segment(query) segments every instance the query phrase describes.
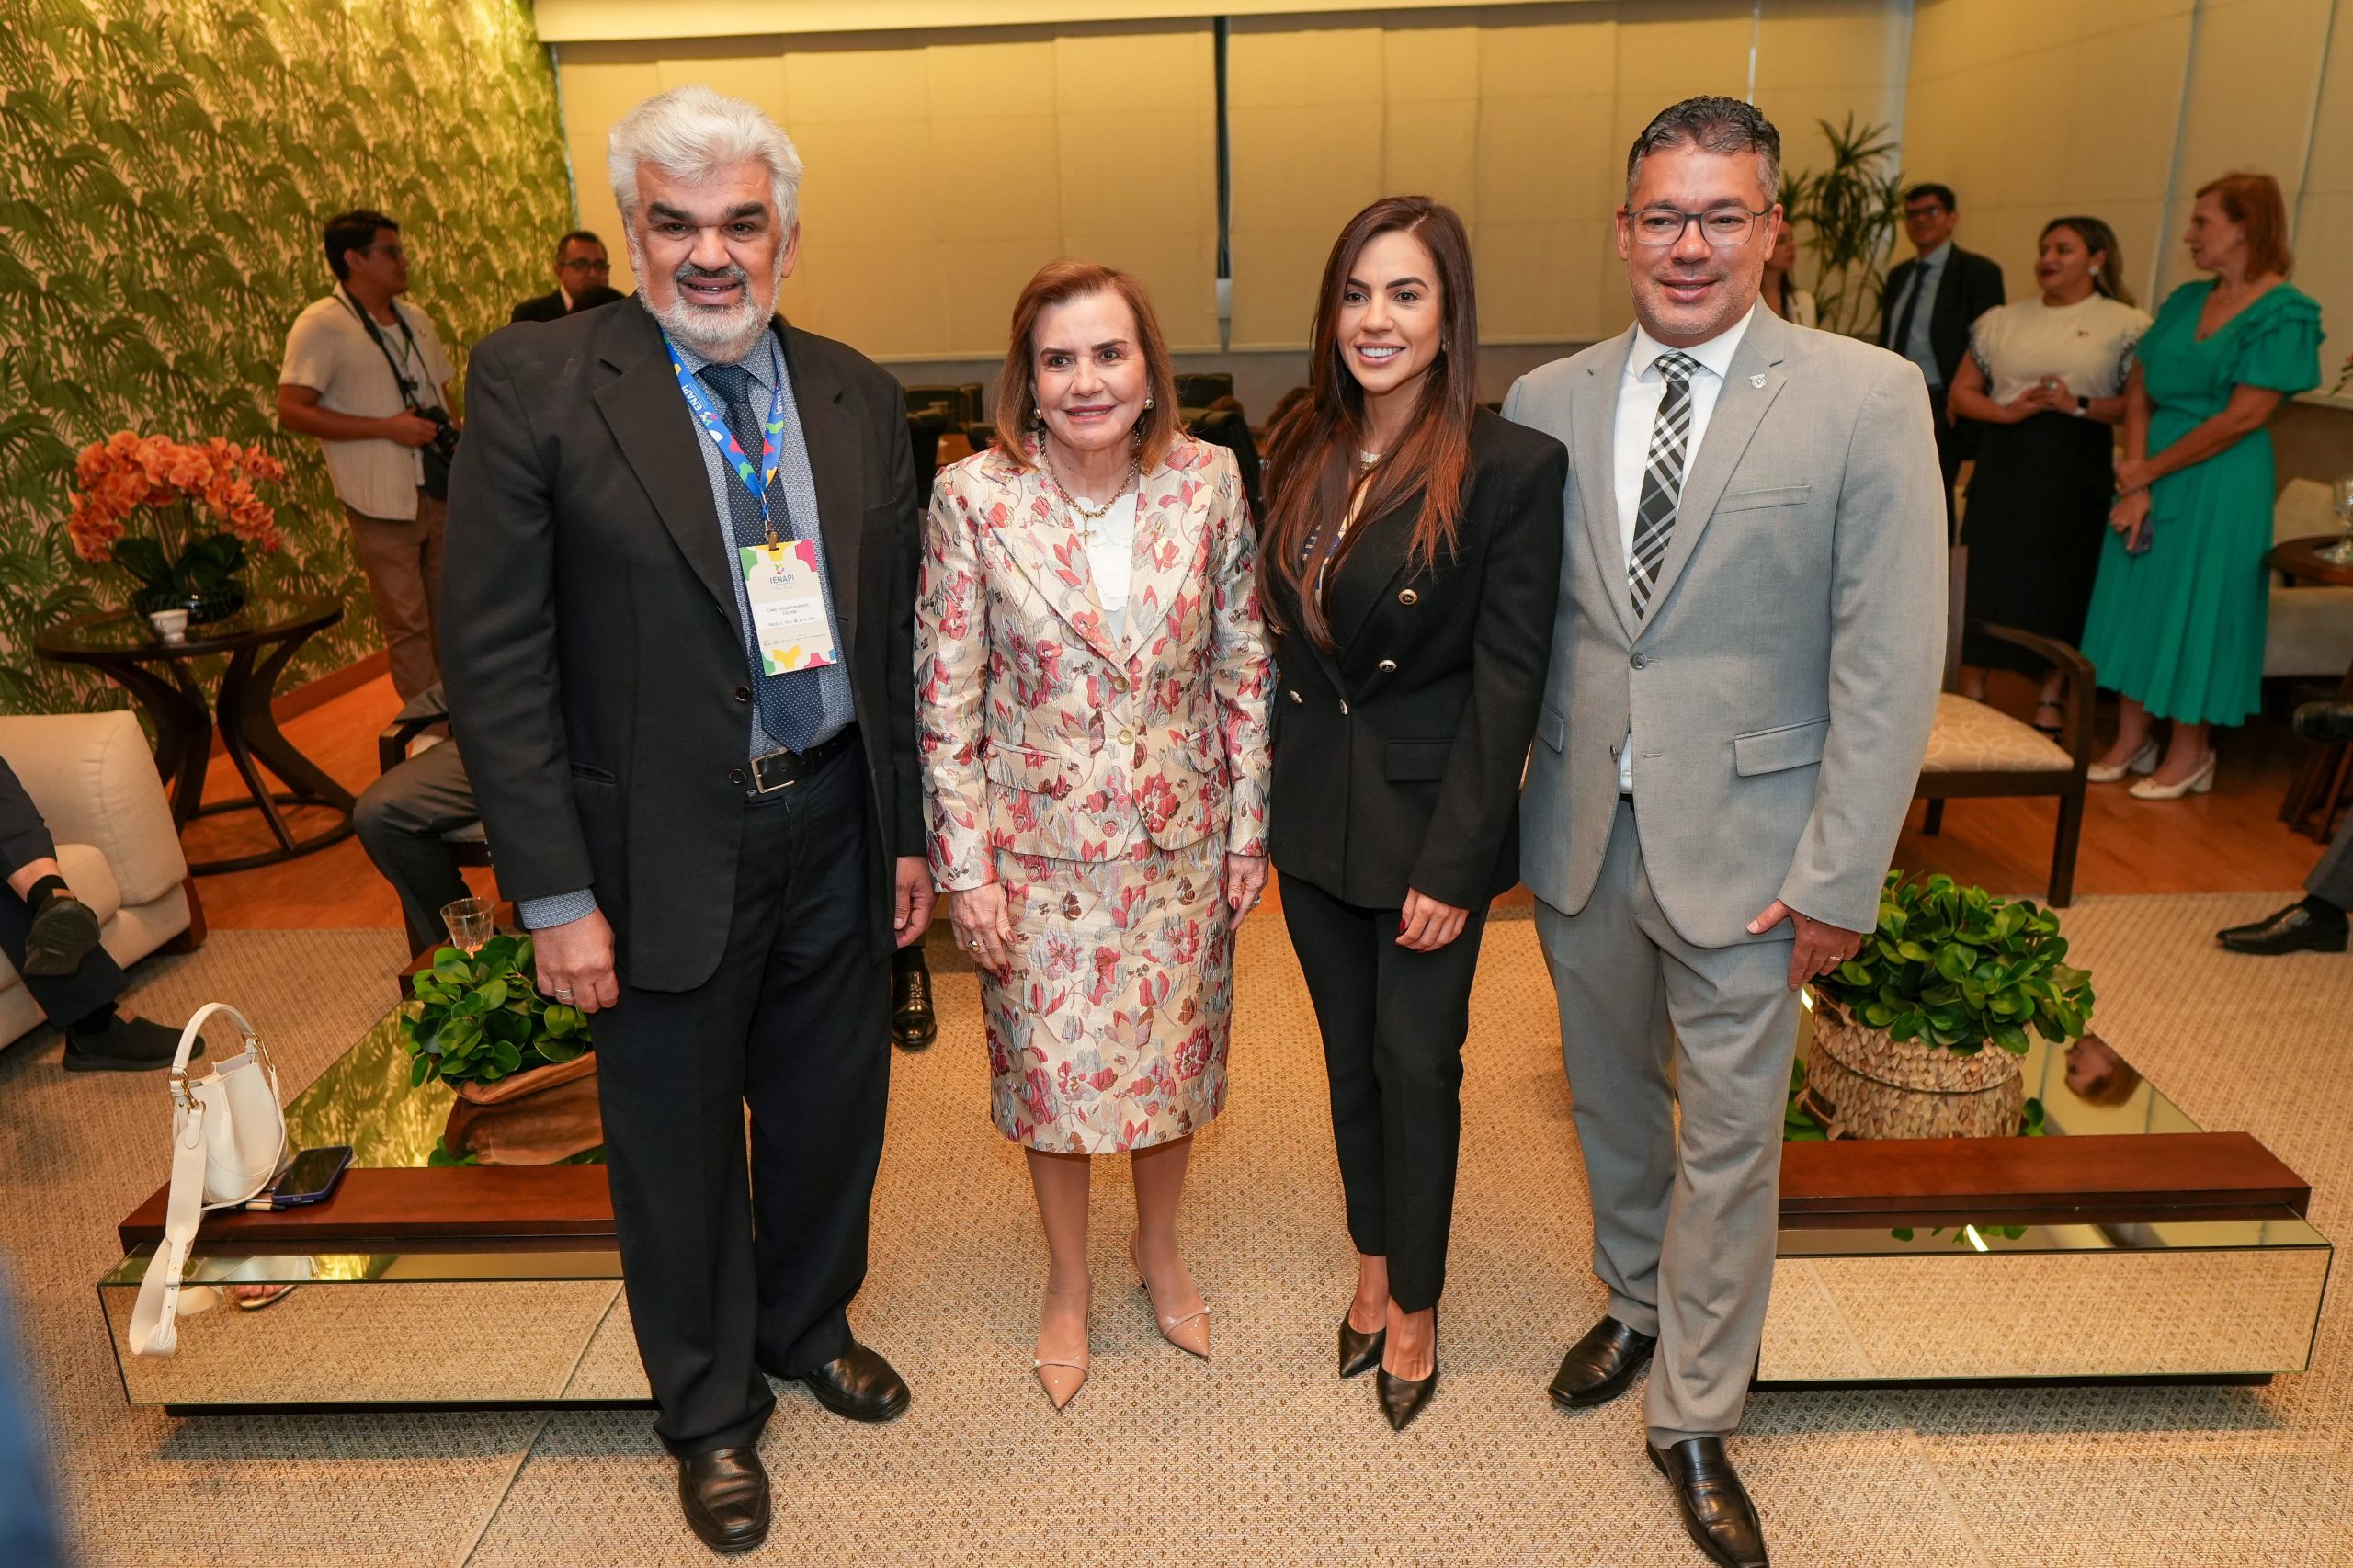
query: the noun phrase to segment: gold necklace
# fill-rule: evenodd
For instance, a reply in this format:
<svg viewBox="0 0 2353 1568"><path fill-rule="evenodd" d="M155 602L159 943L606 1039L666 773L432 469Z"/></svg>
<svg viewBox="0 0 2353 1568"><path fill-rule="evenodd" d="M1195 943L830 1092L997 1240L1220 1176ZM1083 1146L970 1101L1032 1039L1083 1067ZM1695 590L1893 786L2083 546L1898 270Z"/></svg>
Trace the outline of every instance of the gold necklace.
<svg viewBox="0 0 2353 1568"><path fill-rule="evenodd" d="M1054 469L1051 456L1044 459L1048 474L1067 509L1084 520L1084 525L1076 530L1091 540L1094 524L1098 523L1127 495L1129 489L1140 482L1141 467L1139 458L1131 458L1130 474L1111 498L1097 507L1090 507L1074 496L1063 483Z"/></svg>

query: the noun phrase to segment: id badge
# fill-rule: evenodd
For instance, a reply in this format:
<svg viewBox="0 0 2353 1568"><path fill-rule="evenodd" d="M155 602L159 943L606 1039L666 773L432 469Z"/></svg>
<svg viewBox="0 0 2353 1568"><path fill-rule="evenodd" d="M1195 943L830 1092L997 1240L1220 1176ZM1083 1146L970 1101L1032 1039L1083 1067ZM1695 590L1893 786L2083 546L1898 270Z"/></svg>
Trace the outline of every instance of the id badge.
<svg viewBox="0 0 2353 1568"><path fill-rule="evenodd" d="M740 547L739 553L765 673L771 676L831 665L838 659L816 562L814 541L802 540L773 546Z"/></svg>

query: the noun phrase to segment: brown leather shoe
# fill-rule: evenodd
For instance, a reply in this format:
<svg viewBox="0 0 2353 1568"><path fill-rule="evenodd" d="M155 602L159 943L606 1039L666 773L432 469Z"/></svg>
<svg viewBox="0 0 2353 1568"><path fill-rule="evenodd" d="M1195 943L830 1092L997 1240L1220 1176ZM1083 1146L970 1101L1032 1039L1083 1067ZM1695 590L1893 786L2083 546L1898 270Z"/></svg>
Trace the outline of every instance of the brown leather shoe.
<svg viewBox="0 0 2353 1568"><path fill-rule="evenodd" d="M1718 1437L1687 1438L1665 1450L1644 1444L1652 1463L1675 1484L1678 1507L1689 1537L1710 1561L1724 1568L1769 1568L1760 1519Z"/></svg>
<svg viewBox="0 0 2353 1568"><path fill-rule="evenodd" d="M1610 1316L1606 1316L1565 1354L1548 1392L1556 1403L1567 1408L1583 1408L1605 1403L1622 1392L1649 1362L1656 1345L1656 1336L1641 1334Z"/></svg>
<svg viewBox="0 0 2353 1568"><path fill-rule="evenodd" d="M749 1551L762 1544L769 1532L771 1516L769 1482L756 1448L743 1445L680 1458L679 1464L679 1494L685 1517L698 1536L714 1551L730 1554Z"/></svg>
<svg viewBox="0 0 2353 1568"><path fill-rule="evenodd" d="M906 1383L885 1358L867 1346L854 1342L845 1355L807 1372L793 1375L826 1408L849 1419L881 1423L894 1418L907 1410L912 1396Z"/></svg>

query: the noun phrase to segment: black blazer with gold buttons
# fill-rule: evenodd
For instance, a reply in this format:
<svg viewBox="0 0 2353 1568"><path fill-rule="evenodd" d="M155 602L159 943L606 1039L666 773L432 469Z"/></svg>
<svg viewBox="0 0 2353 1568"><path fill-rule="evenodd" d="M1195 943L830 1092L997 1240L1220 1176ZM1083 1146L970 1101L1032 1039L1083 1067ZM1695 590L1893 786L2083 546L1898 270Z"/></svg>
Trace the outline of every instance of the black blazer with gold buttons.
<svg viewBox="0 0 2353 1568"><path fill-rule="evenodd" d="M1556 439L1476 410L1456 549L1417 571L1409 557L1417 501L1368 522L1328 585L1326 608L1337 647L1325 653L1299 630L1298 605L1279 586L1275 648L1280 680L1274 703L1269 836L1275 867L1354 905L1400 908L1409 888L1446 904L1479 909L1518 881L1518 796L1548 673L1561 574L1568 453Z"/></svg>

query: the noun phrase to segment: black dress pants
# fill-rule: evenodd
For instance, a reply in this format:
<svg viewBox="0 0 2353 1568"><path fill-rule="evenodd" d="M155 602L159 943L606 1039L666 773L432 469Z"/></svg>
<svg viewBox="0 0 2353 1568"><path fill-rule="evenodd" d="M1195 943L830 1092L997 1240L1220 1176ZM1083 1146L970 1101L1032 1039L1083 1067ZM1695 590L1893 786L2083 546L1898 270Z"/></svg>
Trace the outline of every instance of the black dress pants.
<svg viewBox="0 0 2353 1568"><path fill-rule="evenodd" d="M1942 386L1928 387L1932 414L1932 425L1938 451L1947 520L1949 546L1957 541L1956 482L1963 460L1974 455L1974 436L1977 426L1955 423L1948 408L1948 390Z"/></svg>
<svg viewBox="0 0 2353 1568"><path fill-rule="evenodd" d="M47 1018L62 1027L78 1021L118 999L129 986L122 969L102 946L92 951L71 975L47 977L23 976L27 943L32 921L31 907L12 890L0 885L0 948ZM35 860L56 858L53 839L36 806L7 763L0 760L0 880L8 877Z"/></svg>
<svg viewBox="0 0 2353 1568"><path fill-rule="evenodd" d="M1322 1032L1350 1239L1359 1252L1387 1258L1391 1295L1401 1311L1412 1312L1434 1306L1442 1291L1460 1142L1462 1047L1468 1033L1468 1004L1487 912L1474 909L1456 940L1433 953L1399 947L1400 910L1354 906L1293 876L1280 877L1281 907Z"/></svg>
<svg viewBox="0 0 2353 1568"><path fill-rule="evenodd" d="M846 1311L866 1275L870 1210L883 1135L890 1060L888 959L875 954L866 777L853 744L801 783L745 803L736 871L730 930L714 975L691 992L654 993L623 983L618 1005L593 1017L608 1173L626 1290L642 1363L660 1410L656 1433L679 1456L753 1443L775 1402L762 1371L791 1377L846 1354L852 1341ZM750 1111L748 1191L744 1118Z"/></svg>

